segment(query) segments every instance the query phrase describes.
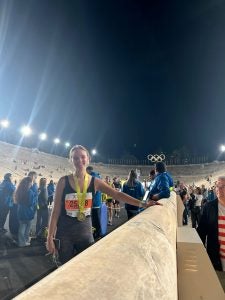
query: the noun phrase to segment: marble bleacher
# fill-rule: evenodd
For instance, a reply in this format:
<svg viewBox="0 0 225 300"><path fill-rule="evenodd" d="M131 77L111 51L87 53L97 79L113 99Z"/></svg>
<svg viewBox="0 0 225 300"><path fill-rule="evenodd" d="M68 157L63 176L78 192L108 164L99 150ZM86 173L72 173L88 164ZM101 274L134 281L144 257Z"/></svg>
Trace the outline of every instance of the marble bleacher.
<svg viewBox="0 0 225 300"><path fill-rule="evenodd" d="M73 169L67 158L57 156L28 148L21 147L3 142L0 142L0 180L2 179L5 173L9 172L13 174L14 179L20 180L28 171L36 171L40 177L46 177L47 179L56 181L63 175L71 173ZM218 175L225 175L225 162L215 162L211 163L198 165L180 165L168 166L167 168L175 180L183 181L188 184L192 184L194 182L198 184L207 183L206 178L207 176L212 175L212 181L214 181ZM125 165L115 165L99 163L91 163L96 171L100 173L103 179L107 175L112 176L110 177L118 176L122 179L126 179L130 170L132 169L136 169L140 170L140 176L141 180L148 177L149 172L153 167L153 165L146 166L146 165L139 166Z"/></svg>

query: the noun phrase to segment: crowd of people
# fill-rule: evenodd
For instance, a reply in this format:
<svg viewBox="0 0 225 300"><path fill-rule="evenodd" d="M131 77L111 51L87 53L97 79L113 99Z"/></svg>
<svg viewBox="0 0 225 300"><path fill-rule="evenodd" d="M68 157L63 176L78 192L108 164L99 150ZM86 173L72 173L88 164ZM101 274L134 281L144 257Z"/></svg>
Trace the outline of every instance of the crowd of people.
<svg viewBox="0 0 225 300"><path fill-rule="evenodd" d="M196 228L197 231L206 249L210 259L216 271L225 271L225 176L219 176L216 182L210 182L211 185L208 189L204 184L200 186L195 186L195 184L187 186L183 183L177 183L174 188L175 192L180 195L185 207L183 214L183 225L187 225L189 217L190 216L192 228Z"/></svg>
<svg viewBox="0 0 225 300"><path fill-rule="evenodd" d="M188 225L189 216L191 220L191 224L192 228L197 228L200 221L200 218L203 210L204 204L208 203L207 202L215 200L217 196L216 193L216 182L214 186L207 187L203 184L201 186L197 186L193 183L192 185L186 185L182 182L177 182L174 187L174 190L181 198L185 207L185 209L183 215L183 225Z"/></svg>
<svg viewBox="0 0 225 300"><path fill-rule="evenodd" d="M55 190L55 185L52 180L47 184L47 178L41 178L39 184L37 182L37 172L32 171L17 184L13 181L13 177L11 173L6 173L3 180L0 185L0 234L4 234L8 230L5 227L7 216L9 217L9 230L13 237L17 242L19 247L25 247L30 245L30 231L32 222L36 214L36 230L35 234L37 238L43 238L45 231L48 226L49 216L49 207L52 203Z"/></svg>

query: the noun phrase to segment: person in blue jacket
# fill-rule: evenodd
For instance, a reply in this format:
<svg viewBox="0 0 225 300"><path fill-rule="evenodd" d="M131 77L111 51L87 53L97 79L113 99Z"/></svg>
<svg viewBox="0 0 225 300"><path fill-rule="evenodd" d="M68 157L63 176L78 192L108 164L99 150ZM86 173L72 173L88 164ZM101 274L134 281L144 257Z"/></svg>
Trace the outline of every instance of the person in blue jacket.
<svg viewBox="0 0 225 300"><path fill-rule="evenodd" d="M33 191L36 202L37 204L38 200L38 192L37 177L37 173L34 171L30 171L28 174L29 178L30 176L32 180L31 190Z"/></svg>
<svg viewBox="0 0 225 300"><path fill-rule="evenodd" d="M142 184L137 178L137 174L135 170L131 170L129 173L128 180L123 184L122 191L123 192L137 199L142 200L143 196L144 196L145 192L144 188ZM128 220L139 214L141 210L139 207L126 203L125 204L125 208L127 212L127 214Z"/></svg>
<svg viewBox="0 0 225 300"><path fill-rule="evenodd" d="M11 179L12 175L11 173L7 173L4 175L4 179L0 185L0 233L4 233L7 231L4 227L6 220L8 214L10 210L13 206L13 196L15 189L15 185L13 184Z"/></svg>
<svg viewBox="0 0 225 300"><path fill-rule="evenodd" d="M153 185L150 191L149 199L153 200L157 200L156 201L163 198L169 198L170 196L170 189L173 185L173 181L171 176L166 172L166 167L164 163L162 162L157 162L155 166L156 175L154 184Z"/></svg>
<svg viewBox="0 0 225 300"><path fill-rule="evenodd" d="M18 204L18 211L17 211L19 223L18 240L18 246L21 247L29 246L30 245L29 238L31 223L34 218L37 206L37 198L33 190L32 189L32 180L30 176L23 178L17 188L15 196L16 203Z"/></svg>

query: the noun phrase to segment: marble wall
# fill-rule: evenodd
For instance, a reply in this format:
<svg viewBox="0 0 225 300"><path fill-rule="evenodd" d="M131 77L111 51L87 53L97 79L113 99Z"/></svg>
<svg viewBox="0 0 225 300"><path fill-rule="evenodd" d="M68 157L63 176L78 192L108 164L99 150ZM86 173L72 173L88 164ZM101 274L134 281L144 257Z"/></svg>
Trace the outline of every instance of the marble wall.
<svg viewBox="0 0 225 300"><path fill-rule="evenodd" d="M15 298L18 299L88 299L92 300L103 299L131 299L177 300L177 278L176 255L176 229L177 225L176 210L176 195L173 191L170 198L161 200L162 206L158 206L150 207L103 239L98 242L30 288Z"/></svg>

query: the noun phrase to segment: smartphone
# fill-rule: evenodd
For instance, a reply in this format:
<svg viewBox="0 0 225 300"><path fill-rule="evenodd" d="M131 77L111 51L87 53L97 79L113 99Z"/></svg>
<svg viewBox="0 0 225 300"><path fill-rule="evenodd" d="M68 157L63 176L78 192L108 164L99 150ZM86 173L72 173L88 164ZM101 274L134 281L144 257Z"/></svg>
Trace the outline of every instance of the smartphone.
<svg viewBox="0 0 225 300"><path fill-rule="evenodd" d="M58 239L53 239L54 245L55 243L55 247L58 251L60 248L60 240Z"/></svg>

